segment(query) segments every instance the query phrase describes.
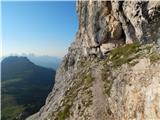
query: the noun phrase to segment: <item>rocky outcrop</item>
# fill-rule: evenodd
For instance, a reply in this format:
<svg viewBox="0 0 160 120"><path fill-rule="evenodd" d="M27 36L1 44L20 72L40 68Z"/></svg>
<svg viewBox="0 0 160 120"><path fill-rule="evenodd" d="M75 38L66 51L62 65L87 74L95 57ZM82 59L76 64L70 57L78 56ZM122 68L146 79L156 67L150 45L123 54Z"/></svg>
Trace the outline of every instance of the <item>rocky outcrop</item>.
<svg viewBox="0 0 160 120"><path fill-rule="evenodd" d="M110 1L77 1L77 13L79 17L79 28L76 35L76 39L68 50L68 54L64 58L60 67L57 72L55 86L47 98L45 106L43 106L39 112L27 119L29 120L125 120L129 120L133 119L142 120L147 120L151 119L156 120L160 119L160 88L159 84L160 80L160 47L155 43L160 43L160 1L118 1L114 0Z"/></svg>
<svg viewBox="0 0 160 120"><path fill-rule="evenodd" d="M89 48L100 47L100 48L103 54L104 53L119 45L127 43L132 43L136 41L145 42L156 41L159 37L160 29L160 25L158 21L160 20L160 2L158 1L116 1L112 0L114 1L93 1L95 2L89 1L79 1L77 4L77 9L79 17L79 32L78 30L79 37L78 41L84 41L84 43L85 47Z"/></svg>

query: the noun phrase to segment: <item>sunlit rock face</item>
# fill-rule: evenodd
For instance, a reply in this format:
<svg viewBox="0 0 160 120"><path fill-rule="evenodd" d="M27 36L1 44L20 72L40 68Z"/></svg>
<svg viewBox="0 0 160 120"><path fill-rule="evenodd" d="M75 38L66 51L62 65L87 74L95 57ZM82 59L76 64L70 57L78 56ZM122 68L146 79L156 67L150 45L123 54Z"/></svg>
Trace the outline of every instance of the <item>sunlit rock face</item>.
<svg viewBox="0 0 160 120"><path fill-rule="evenodd" d="M81 1L77 2L77 11L79 18L79 28L78 32L79 36L77 40L78 41L84 42L85 47L90 48L95 47L99 47L103 54L104 53L122 44L126 44L135 42L137 41L142 42L146 42L157 41L160 35L160 23L158 22L160 19L160 2L158 1L113 1L94 1L94 2L90 0L91 1Z"/></svg>
<svg viewBox="0 0 160 120"><path fill-rule="evenodd" d="M75 40L68 49L68 53L64 58L57 72L56 77L55 85L52 92L49 94L45 104L38 113L28 118L28 120L152 120L160 120L160 47L155 43L160 43L160 1L119 1L115 0L109 1L90 1L77 1L77 12L79 19L79 26ZM144 45L140 45L140 43L145 43Z"/></svg>

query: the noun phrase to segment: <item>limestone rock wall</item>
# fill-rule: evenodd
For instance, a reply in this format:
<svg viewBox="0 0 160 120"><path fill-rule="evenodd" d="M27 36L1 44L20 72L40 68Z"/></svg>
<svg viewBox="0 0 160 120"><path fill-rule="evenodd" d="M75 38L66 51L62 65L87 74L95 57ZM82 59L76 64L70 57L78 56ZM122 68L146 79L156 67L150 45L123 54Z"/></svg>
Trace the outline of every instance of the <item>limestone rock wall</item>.
<svg viewBox="0 0 160 120"><path fill-rule="evenodd" d="M157 41L160 35L160 25L158 21L160 20L160 2L158 1L119 1L115 0L111 1L94 1L90 0L88 1L78 1L77 4L77 11L79 18L79 28L78 33L79 37L78 37L77 41L83 42L83 44L86 48L84 49L92 49L91 50L88 50L88 54L93 51L95 47L97 52L98 53L94 52L96 54L102 52L103 54L108 51L122 44L126 44L131 43L138 41L143 43L146 42Z"/></svg>
<svg viewBox="0 0 160 120"><path fill-rule="evenodd" d="M116 58L114 61L103 62L113 57L108 52L121 45L139 42L140 43L160 43L160 1L139 1L141 0L133 1L119 1L115 0L107 1L94 1L90 0L88 1L77 1L77 12L79 19L79 27L77 32L75 41L71 45L68 50L68 54L64 58L56 74L55 86L52 91L48 96L46 103L39 112L28 118L27 120L104 120L128 120L135 119L139 120L160 119L160 106L159 89L160 75L159 71L160 63L158 61L160 57L158 55L152 56L153 51L159 51L160 47L153 47L156 49L142 49L137 53L138 48L134 46L120 49L117 50L118 55L113 52ZM105 79L103 74L106 68L107 77ZM103 97L102 90L105 89L106 93ZM151 63L152 59L158 63ZM102 82L98 83L97 79ZM104 56L108 59L104 60ZM131 59L139 59L136 61ZM114 68L115 66L119 66L118 68ZM98 58L103 58L102 61ZM131 68L130 64L134 65ZM129 53L133 51L133 54ZM105 84L106 80L108 84ZM104 88L100 87L104 85ZM141 56L141 58L137 57Z"/></svg>

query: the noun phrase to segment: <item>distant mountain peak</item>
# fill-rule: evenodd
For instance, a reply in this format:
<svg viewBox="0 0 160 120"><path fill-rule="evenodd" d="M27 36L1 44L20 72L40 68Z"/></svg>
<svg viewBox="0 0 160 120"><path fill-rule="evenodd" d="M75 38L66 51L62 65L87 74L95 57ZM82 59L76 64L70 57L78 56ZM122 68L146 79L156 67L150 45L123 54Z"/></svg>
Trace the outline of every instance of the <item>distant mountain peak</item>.
<svg viewBox="0 0 160 120"><path fill-rule="evenodd" d="M44 101L54 84L55 71L54 70L39 66L32 63L27 57L11 56L3 59L1 64L2 68L1 70L2 74L1 76L2 88L2 120L12 120L16 118L18 116L17 120L23 119L29 115L29 114L33 114L35 112L43 105L45 101ZM14 114L12 114L13 112L14 110Z"/></svg>
<svg viewBox="0 0 160 120"><path fill-rule="evenodd" d="M18 61L30 62L31 64L31 62L27 57L19 56L10 56L5 58L1 61L4 62L20 62Z"/></svg>

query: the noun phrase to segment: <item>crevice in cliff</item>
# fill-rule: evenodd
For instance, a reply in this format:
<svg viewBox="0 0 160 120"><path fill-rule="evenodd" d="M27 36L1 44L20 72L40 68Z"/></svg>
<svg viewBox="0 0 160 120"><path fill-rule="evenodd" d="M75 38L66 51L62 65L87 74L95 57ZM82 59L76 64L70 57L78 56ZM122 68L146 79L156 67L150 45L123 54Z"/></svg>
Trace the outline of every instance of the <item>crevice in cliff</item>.
<svg viewBox="0 0 160 120"><path fill-rule="evenodd" d="M120 1L118 2L119 4L119 13L118 11L119 15L119 19L122 25L123 30L125 34L125 38L123 39L125 39L125 43L134 43L132 42L136 41L136 36L135 38L136 34L135 36L135 30L132 24L125 14L124 13L123 5L124 1Z"/></svg>
<svg viewBox="0 0 160 120"><path fill-rule="evenodd" d="M148 2L150 1L144 1L144 4L143 2L141 9L142 7L142 13L143 17L147 20L149 20L148 23L150 21L149 18L147 7L148 7Z"/></svg>

